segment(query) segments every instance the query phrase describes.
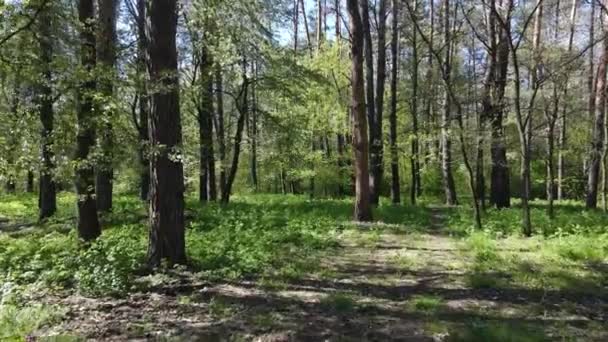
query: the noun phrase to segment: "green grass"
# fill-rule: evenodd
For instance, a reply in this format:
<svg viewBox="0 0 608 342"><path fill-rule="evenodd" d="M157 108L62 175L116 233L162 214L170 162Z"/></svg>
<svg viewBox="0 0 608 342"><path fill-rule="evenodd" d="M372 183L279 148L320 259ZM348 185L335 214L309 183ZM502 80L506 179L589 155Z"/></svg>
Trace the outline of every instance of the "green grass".
<svg viewBox="0 0 608 342"><path fill-rule="evenodd" d="M328 310L341 314L345 314L351 312L355 309L357 304L355 299L347 293L337 292L339 293L332 293L322 298L320 302L321 307Z"/></svg>
<svg viewBox="0 0 608 342"><path fill-rule="evenodd" d="M409 308L414 311L419 311L425 313L434 313L440 310L444 306L444 302L442 298L437 296L429 295L416 295L411 298L408 302Z"/></svg>

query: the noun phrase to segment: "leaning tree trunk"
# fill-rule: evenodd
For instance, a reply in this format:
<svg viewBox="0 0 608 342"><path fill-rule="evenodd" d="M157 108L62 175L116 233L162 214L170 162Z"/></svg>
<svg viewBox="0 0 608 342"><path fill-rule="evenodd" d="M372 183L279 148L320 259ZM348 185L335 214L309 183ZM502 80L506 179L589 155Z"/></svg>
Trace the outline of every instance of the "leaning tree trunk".
<svg viewBox="0 0 608 342"><path fill-rule="evenodd" d="M176 40L178 14L176 0L155 0L149 4L148 20L149 30L149 71L151 84L164 85L151 93L150 138L152 153L150 157L151 184L150 191L150 225L148 255L148 265L155 267L160 265L163 260L167 260L170 264L181 264L186 262L184 219L184 179L181 153L182 137Z"/></svg>
<svg viewBox="0 0 608 342"><path fill-rule="evenodd" d="M392 19L391 56L391 67L390 100L390 114L389 118L390 128L391 167L391 194L392 202L396 204L401 203L400 192L399 165L397 123L397 98L398 66L399 34L399 0L392 0L392 10L393 14Z"/></svg>
<svg viewBox="0 0 608 342"><path fill-rule="evenodd" d="M96 84L93 74L96 64L96 42L94 28L94 5L93 0L79 0L78 5L79 20L82 26L80 37L81 41L80 62L86 74L78 90L79 106L77 112L78 131L76 137L77 141L75 157L75 181L77 197L78 217L78 233L80 238L86 241L95 240L101 233L97 212L94 170L93 164L90 158L90 152L95 144L94 101L94 93L96 89Z"/></svg>
<svg viewBox="0 0 608 342"><path fill-rule="evenodd" d="M354 219L358 221L372 221L372 216L370 197L370 191L368 161L367 120L365 110L365 95L363 75L363 62L364 26L362 22L359 10L359 5L357 0L347 0L347 5L350 21L352 70L351 76L352 88L353 136L353 147L355 167L355 202Z"/></svg>
<svg viewBox="0 0 608 342"><path fill-rule="evenodd" d="M101 152L96 172L96 183L97 209L101 212L106 212L112 210L113 174L113 148L114 143L112 123L113 117L113 84L115 80L115 55L116 33L115 26L116 0L98 0L99 41L98 42L98 66L102 72L99 78L98 87L100 91L101 99L100 110L104 118L101 125L99 141Z"/></svg>
<svg viewBox="0 0 608 342"><path fill-rule="evenodd" d="M247 61L243 60L242 85L242 96L240 99L240 103L237 103L239 114L234 140L233 155L231 164L224 187L222 191L222 195L221 202L224 204L228 204L229 202L233 184L237 174L240 155L243 132L249 109L248 96L249 84L250 82L247 76Z"/></svg>
<svg viewBox="0 0 608 342"><path fill-rule="evenodd" d="M56 184L54 178L55 168L53 144L54 117L52 95L52 63L53 45L51 35L51 19L47 9L41 15L39 23L40 36L39 37L40 59L40 65L42 69L40 76L41 81L36 85L37 95L37 101L39 105L39 115L42 127L40 132L41 152L41 161L39 181L39 219L42 220L55 214L56 210Z"/></svg>

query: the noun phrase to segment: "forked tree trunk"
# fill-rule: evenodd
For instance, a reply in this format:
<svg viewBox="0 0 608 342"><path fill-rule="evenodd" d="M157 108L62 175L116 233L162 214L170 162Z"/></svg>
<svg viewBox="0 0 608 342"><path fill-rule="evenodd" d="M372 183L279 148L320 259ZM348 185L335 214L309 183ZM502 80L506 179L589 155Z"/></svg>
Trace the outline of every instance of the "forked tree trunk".
<svg viewBox="0 0 608 342"><path fill-rule="evenodd" d="M347 5L350 21L351 43L352 73L351 71L352 92L353 132L353 146L355 169L355 198L354 219L358 221L372 221L372 214L370 200L368 157L367 120L365 110L365 93L363 75L363 54L364 28L359 10L359 4L357 0L347 0Z"/></svg>
<svg viewBox="0 0 608 342"><path fill-rule="evenodd" d="M98 0L98 13L99 31L98 51L98 67L101 67L102 72L99 78L98 87L102 100L100 105L101 113L104 117L100 126L99 143L101 149L101 153L97 167L96 174L96 183L97 209L101 212L111 211L112 207L113 179L113 157L114 141L112 123L114 115L111 102L114 101L113 96L113 84L115 80L114 66L116 57L115 53L116 35L115 25L116 19L116 0Z"/></svg>
<svg viewBox="0 0 608 342"><path fill-rule="evenodd" d="M78 131L76 137L77 141L75 157L75 183L77 196L78 218L78 234L81 239L88 241L96 239L101 233L97 212L97 208L95 188L95 177L93 164L90 158L90 151L95 144L94 105L94 93L96 89L96 84L93 74L96 64L96 43L94 27L94 0L79 0L78 5L79 22L83 26L80 35L81 42L80 61L82 68L86 71L86 75L78 90L79 105L77 112Z"/></svg>
<svg viewBox="0 0 608 342"><path fill-rule="evenodd" d="M151 84L163 84L162 89L156 88L151 95L150 138L152 152L150 160L151 179L150 196L150 226L148 256L149 266L157 267L165 260L172 264L182 264L186 262L184 219L184 180L181 153L182 138L176 41L177 25L177 2L173 0L155 0L149 4L148 20L149 28L149 71Z"/></svg>

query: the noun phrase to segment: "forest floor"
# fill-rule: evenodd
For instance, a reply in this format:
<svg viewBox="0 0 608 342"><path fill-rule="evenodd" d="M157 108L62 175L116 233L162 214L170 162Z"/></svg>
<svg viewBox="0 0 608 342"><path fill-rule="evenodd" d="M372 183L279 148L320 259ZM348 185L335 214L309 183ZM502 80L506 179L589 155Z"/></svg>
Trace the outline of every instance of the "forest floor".
<svg viewBox="0 0 608 342"><path fill-rule="evenodd" d="M178 269L147 277L149 285L144 291L132 291L121 297L91 297L72 292L48 292L36 299L36 303L62 309L62 319L39 329L32 336L65 336L65 340L111 340L258 341L595 341L608 341L608 273L604 262L560 262L541 248L542 239L526 239L519 237L491 239L481 235L462 237L449 227L454 208L428 206L422 212L427 218L425 226L413 229L405 223L377 223L360 225L350 222L336 234L336 247L305 256L290 272L269 272L229 280L211 279L188 269Z"/></svg>

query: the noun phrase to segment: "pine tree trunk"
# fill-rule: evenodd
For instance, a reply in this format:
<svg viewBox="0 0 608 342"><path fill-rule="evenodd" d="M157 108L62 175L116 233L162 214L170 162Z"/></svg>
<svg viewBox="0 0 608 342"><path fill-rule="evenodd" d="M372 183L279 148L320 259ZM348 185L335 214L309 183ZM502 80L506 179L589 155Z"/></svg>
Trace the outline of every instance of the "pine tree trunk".
<svg viewBox="0 0 608 342"><path fill-rule="evenodd" d="M251 88L252 104L251 113L250 142L251 146L250 163L250 169L251 179L253 187L256 192L258 191L258 181L257 158L257 142L258 134L257 111L257 97L256 88L254 83ZM253 73L257 79L257 63L253 63L254 71Z"/></svg>
<svg viewBox="0 0 608 342"><path fill-rule="evenodd" d="M116 0L98 0L98 7L99 37L97 53L98 53L98 68L101 67L102 72L97 85L102 99L100 106L101 113L104 117L99 134L101 153L96 171L96 183L97 209L101 212L106 212L111 211L112 207L113 177L113 153L114 143L112 121L114 116L111 102L114 101L113 96L113 85L115 78L114 76L116 34L115 26L116 16Z"/></svg>
<svg viewBox="0 0 608 342"><path fill-rule="evenodd" d="M198 112L199 136L200 164L199 162L199 201L204 202L211 200L212 190L210 185L215 182L214 173L212 177L212 165L214 169L212 114L213 116L213 80L211 72L213 65L209 51L204 47L201 53L200 80L201 84L197 112Z"/></svg>
<svg viewBox="0 0 608 342"><path fill-rule="evenodd" d="M96 239L101 233L97 212L94 169L89 153L95 144L94 103L94 93L96 89L96 83L94 79L93 72L96 66L96 44L95 33L93 29L94 17L94 5L93 0L79 0L78 6L79 21L83 27L80 34L81 44L80 58L82 67L87 73L79 88L78 96L79 104L77 112L78 129L76 151L74 160L75 164L75 183L77 196L78 218L78 234L81 239L88 241Z"/></svg>
<svg viewBox="0 0 608 342"><path fill-rule="evenodd" d="M150 163L151 176L150 199L150 226L148 256L148 264L153 267L159 266L164 259L171 264L182 264L186 262L184 218L184 179L181 152L182 138L176 41L177 21L177 3L172 0L155 0L149 4L148 20L149 26L149 70L151 83L165 86L161 89L155 89L151 96L150 141L152 151Z"/></svg>
<svg viewBox="0 0 608 342"><path fill-rule="evenodd" d="M369 170L368 157L367 120L365 110L365 93L363 75L363 52L365 29L359 10L359 5L357 0L347 0L347 5L350 21L351 43L352 72L351 76L352 88L353 134L353 147L355 167L355 202L354 219L358 221L372 221L372 216L370 197Z"/></svg>
<svg viewBox="0 0 608 342"><path fill-rule="evenodd" d="M39 26L40 34L39 41L40 59L42 71L40 75L41 82L36 87L40 121L42 126L40 139L41 147L41 160L39 182L39 199L38 203L40 220L53 216L56 211L56 186L54 178L55 169L54 156L54 143L53 138L54 118L51 83L52 85L52 75L53 45L51 35L51 19L47 9L41 14Z"/></svg>

